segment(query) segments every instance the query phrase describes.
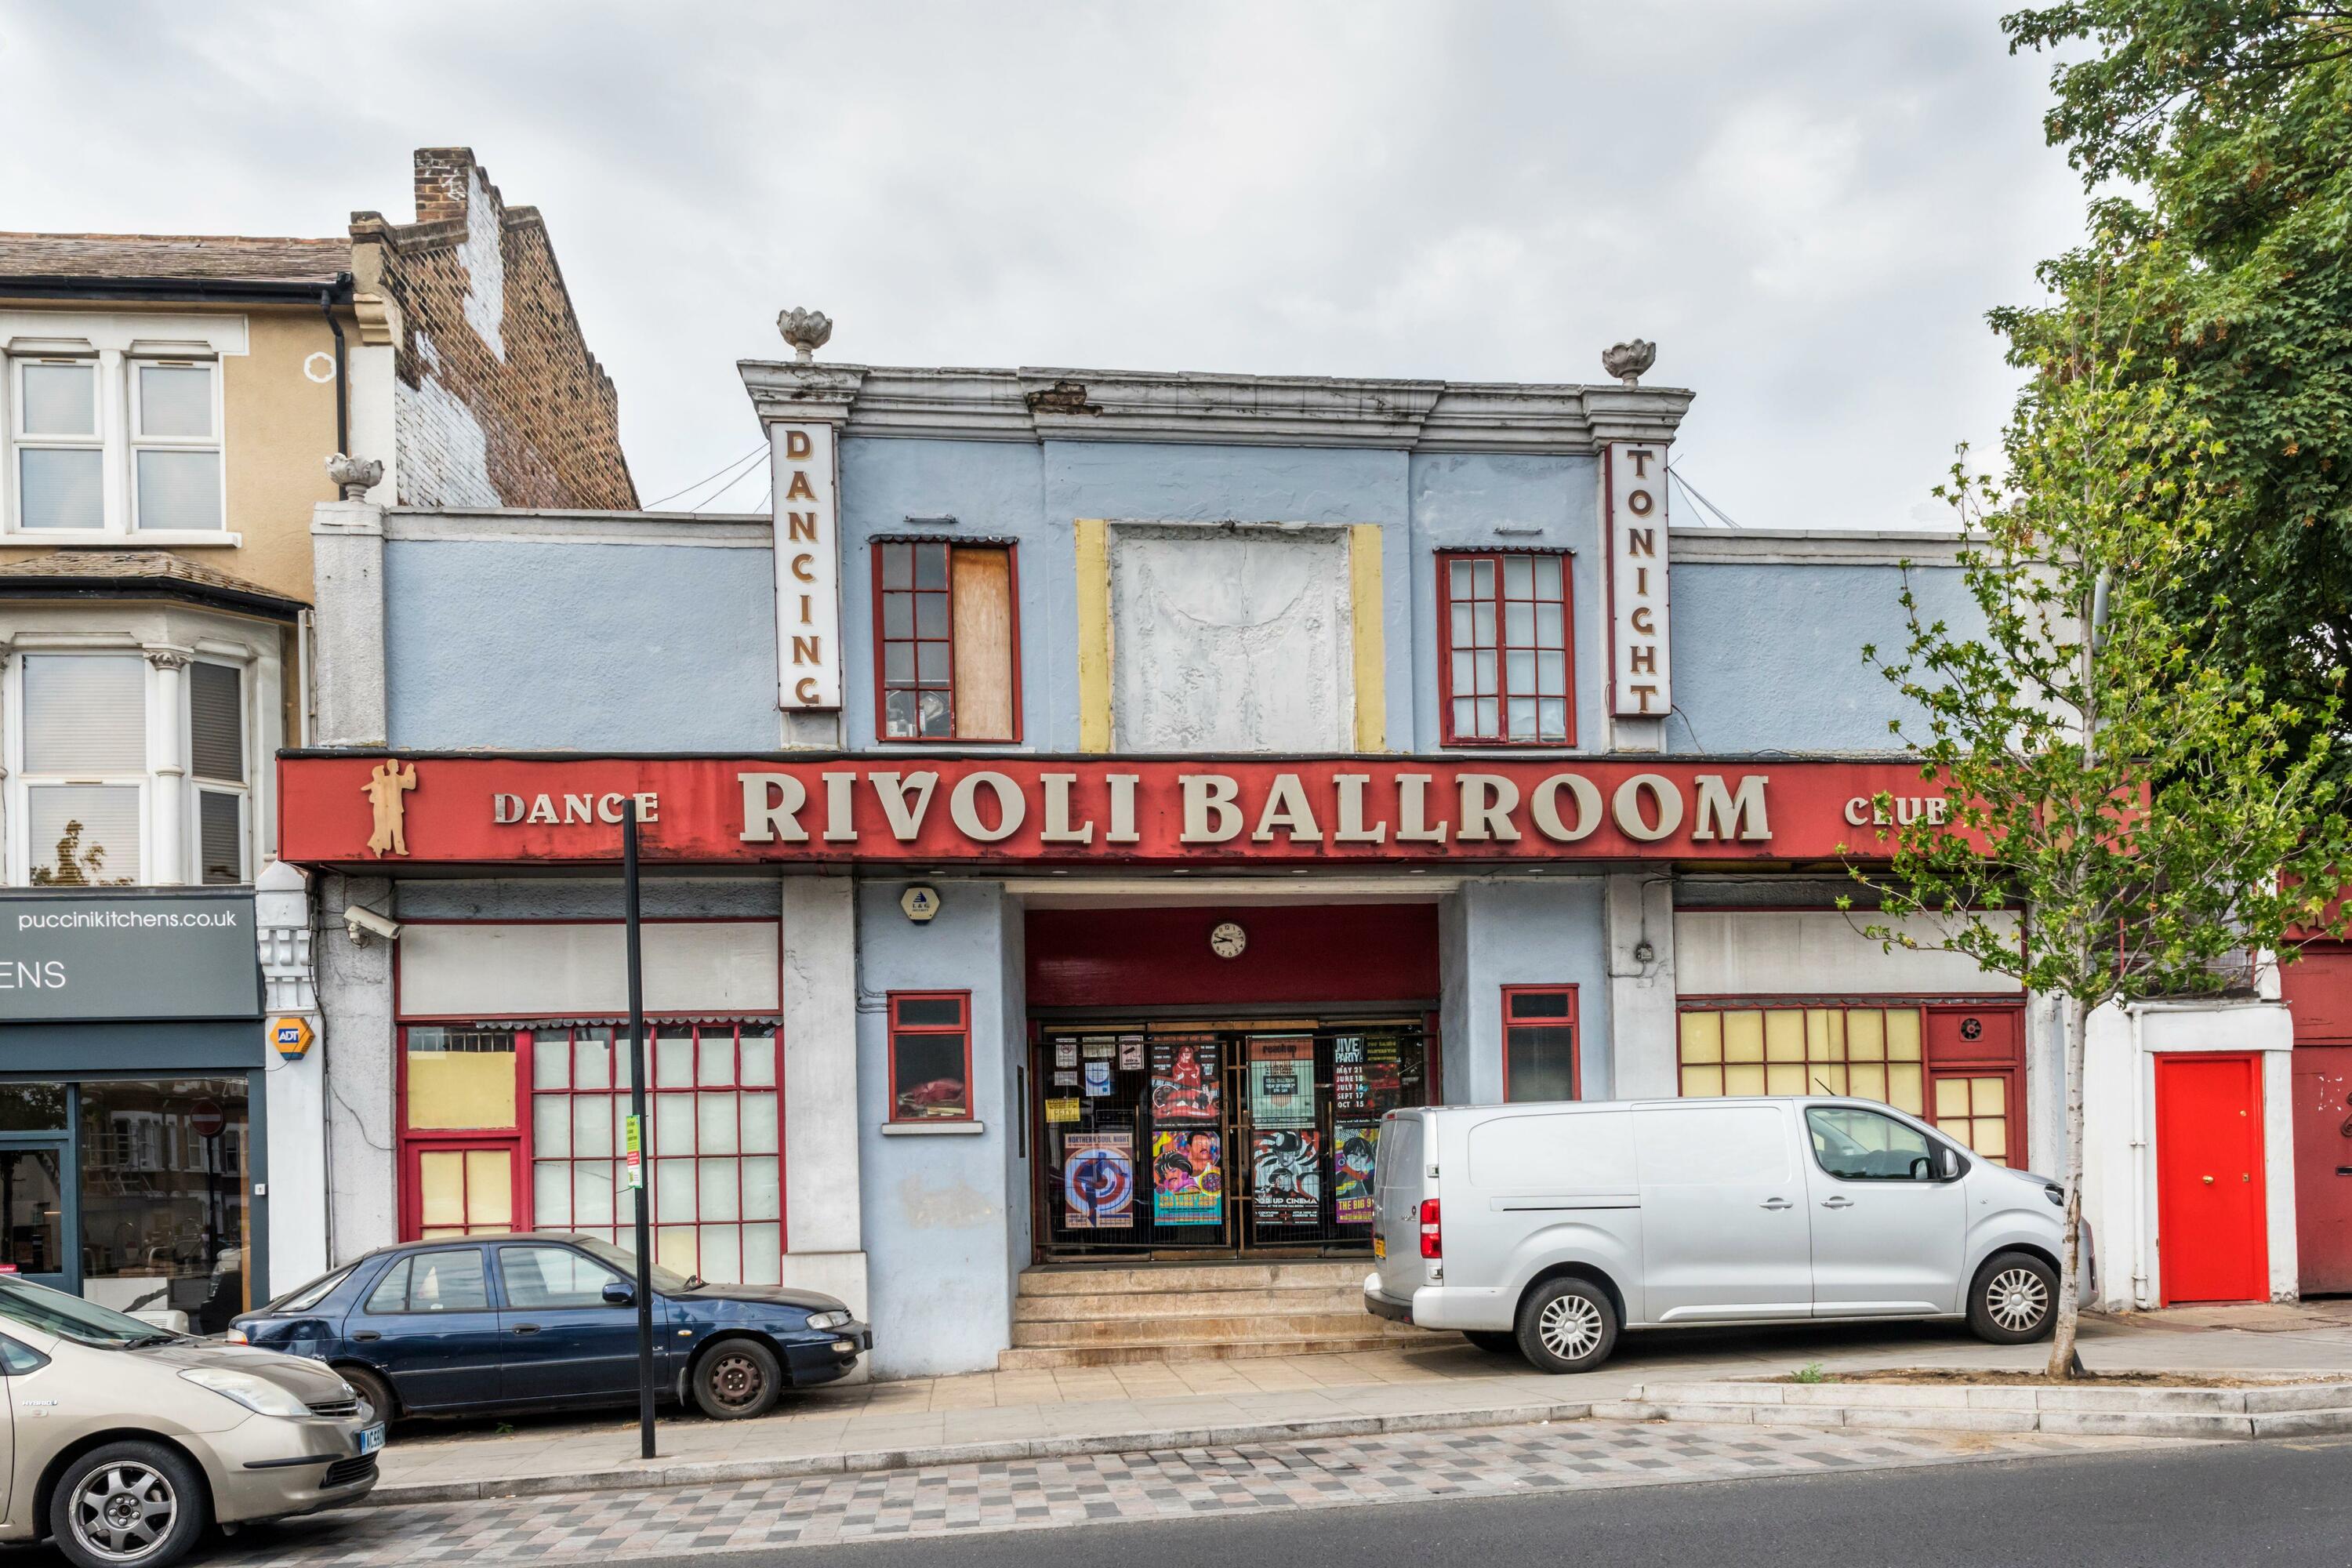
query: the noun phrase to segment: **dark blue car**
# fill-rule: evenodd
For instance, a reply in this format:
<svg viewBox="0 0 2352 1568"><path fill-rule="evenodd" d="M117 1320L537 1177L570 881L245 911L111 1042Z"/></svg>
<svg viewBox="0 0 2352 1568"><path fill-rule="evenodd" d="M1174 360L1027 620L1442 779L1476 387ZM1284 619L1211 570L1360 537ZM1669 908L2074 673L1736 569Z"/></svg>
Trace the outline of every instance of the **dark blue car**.
<svg viewBox="0 0 2352 1568"><path fill-rule="evenodd" d="M637 1398L637 1348L633 1256L599 1239L520 1233L411 1243L379 1250L233 1321L228 1339L327 1362L384 1416L628 1405ZM653 1270L656 1386L664 1397L692 1401L714 1419L751 1417L772 1410L785 1386L803 1387L841 1378L871 1346L870 1331L831 1296L775 1287L710 1284L656 1267Z"/></svg>

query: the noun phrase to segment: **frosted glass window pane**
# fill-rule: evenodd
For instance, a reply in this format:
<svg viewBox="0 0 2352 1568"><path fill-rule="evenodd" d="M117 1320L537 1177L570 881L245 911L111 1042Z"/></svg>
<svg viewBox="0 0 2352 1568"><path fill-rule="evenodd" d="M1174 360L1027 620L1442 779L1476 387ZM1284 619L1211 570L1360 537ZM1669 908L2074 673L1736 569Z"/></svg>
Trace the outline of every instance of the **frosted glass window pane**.
<svg viewBox="0 0 2352 1568"><path fill-rule="evenodd" d="M1566 640L1563 625L1562 607L1557 605L1538 605L1536 609L1537 641L1540 647L1564 648Z"/></svg>
<svg viewBox="0 0 2352 1568"><path fill-rule="evenodd" d="M1891 1066L1888 1069L1889 1091L1886 1102L1916 1115L1923 1113L1923 1089L1920 1067L1915 1063Z"/></svg>
<svg viewBox="0 0 2352 1568"><path fill-rule="evenodd" d="M1969 1080L1973 1113L1979 1116L2000 1115L2005 1112L2005 1079L1999 1077L1984 1077Z"/></svg>
<svg viewBox="0 0 2352 1568"><path fill-rule="evenodd" d="M738 1152L736 1116L736 1096L730 1093L706 1093L697 1097L698 1102L698 1149L702 1153L731 1154Z"/></svg>
<svg viewBox="0 0 2352 1568"><path fill-rule="evenodd" d="M535 1154L548 1158L566 1158L572 1153L570 1101L562 1095L539 1095L533 1100L533 1139Z"/></svg>
<svg viewBox="0 0 2352 1568"><path fill-rule="evenodd" d="M418 1155L421 1224L430 1226L462 1225L465 1218L463 1152L454 1151L425 1151Z"/></svg>
<svg viewBox="0 0 2352 1568"><path fill-rule="evenodd" d="M102 455L98 449L43 449L27 447L19 452L20 526L26 529L99 529L104 526Z"/></svg>
<svg viewBox="0 0 2352 1568"><path fill-rule="evenodd" d="M534 1223L541 1228L559 1229L568 1226L572 1221L572 1197L571 1168L567 1161L541 1160L534 1163Z"/></svg>
<svg viewBox="0 0 2352 1568"><path fill-rule="evenodd" d="M1544 699L1540 705L1540 738L1549 740L1565 740L1567 736L1567 704L1563 699Z"/></svg>
<svg viewBox="0 0 2352 1568"><path fill-rule="evenodd" d="M1759 1063L1764 1058L1764 1040L1761 1013L1749 1011L1730 1013L1724 1016L1725 1059L1728 1062Z"/></svg>
<svg viewBox="0 0 2352 1568"><path fill-rule="evenodd" d="M210 451L141 450L137 455L138 527L149 530L218 531L224 527L218 453Z"/></svg>
<svg viewBox="0 0 2352 1568"><path fill-rule="evenodd" d="M1922 1015L1914 1010L1891 1010L1885 1014L1887 1058L1895 1061L1918 1061L1921 1058Z"/></svg>
<svg viewBox="0 0 2352 1568"><path fill-rule="evenodd" d="M1721 1015L1708 1013L1685 1013L1680 1017L1681 1056L1685 1062L1714 1063L1722 1060Z"/></svg>
<svg viewBox="0 0 2352 1568"><path fill-rule="evenodd" d="M776 1049L773 1035L764 1034L754 1036L746 1034L740 1042L740 1082L748 1087L773 1086L775 1079Z"/></svg>
<svg viewBox="0 0 2352 1568"><path fill-rule="evenodd" d="M2007 1153L2005 1118L1987 1118L1975 1121L1971 1147L1990 1159L2005 1160Z"/></svg>
<svg viewBox="0 0 2352 1568"><path fill-rule="evenodd" d="M604 1162L580 1162L573 1165L574 1219L579 1225L609 1226L614 1222L614 1170L611 1163Z"/></svg>
<svg viewBox="0 0 2352 1568"><path fill-rule="evenodd" d="M1731 1096L1753 1096L1766 1093L1766 1068L1760 1065L1727 1066L1725 1069L1725 1092Z"/></svg>
<svg viewBox="0 0 2352 1568"><path fill-rule="evenodd" d="M96 366L87 363L56 365L26 364L22 375L22 430L28 436L91 437L97 435Z"/></svg>
<svg viewBox="0 0 2352 1568"><path fill-rule="evenodd" d="M700 1270L706 1279L720 1283L740 1283L742 1269L740 1251L741 1240L740 1229L732 1225L706 1225L700 1227Z"/></svg>
<svg viewBox="0 0 2352 1568"><path fill-rule="evenodd" d="M739 1193L739 1162L733 1159L704 1159L699 1162L699 1217L706 1220L733 1221L740 1217Z"/></svg>
<svg viewBox="0 0 2352 1568"><path fill-rule="evenodd" d="M1557 557L1535 557L1534 565L1535 592L1539 597L1558 598L1561 592L1561 561Z"/></svg>
<svg viewBox="0 0 2352 1568"><path fill-rule="evenodd" d="M707 1033L698 1042L698 1080L703 1087L725 1087L734 1083L734 1042L730 1033Z"/></svg>
<svg viewBox="0 0 2352 1568"><path fill-rule="evenodd" d="M772 1153L778 1151L778 1101L774 1096L767 1094L745 1094L740 1101L741 1151L746 1153Z"/></svg>
<svg viewBox="0 0 2352 1568"><path fill-rule="evenodd" d="M573 1124L573 1153L583 1157L610 1156L614 1151L611 1097L598 1095L582 1095L572 1099Z"/></svg>
<svg viewBox="0 0 2352 1568"><path fill-rule="evenodd" d="M536 1088L559 1089L568 1087L570 1079L571 1048L568 1040L560 1034L541 1034L535 1038L533 1047L533 1083Z"/></svg>
<svg viewBox="0 0 2352 1568"><path fill-rule="evenodd" d="M211 369L204 366L141 365L137 368L141 433L147 437L205 438L214 435Z"/></svg>
<svg viewBox="0 0 2352 1568"><path fill-rule="evenodd" d="M757 1285L781 1284L781 1235L779 1226L756 1224L741 1226L743 1274L740 1283Z"/></svg>
<svg viewBox="0 0 2352 1568"><path fill-rule="evenodd" d="M1532 595L1534 584L1533 563L1528 557L1514 556L1506 558L1504 580L1506 595L1525 599Z"/></svg>
<svg viewBox="0 0 2352 1568"><path fill-rule="evenodd" d="M1796 1095L1807 1093L1805 1068L1802 1064L1774 1064L1766 1068L1766 1084L1765 1092L1776 1095Z"/></svg>
<svg viewBox="0 0 2352 1568"><path fill-rule="evenodd" d="M604 1031L609 1044L614 1087L622 1089L631 1089L635 1083L631 1044L626 1036L618 1031Z"/></svg>
<svg viewBox="0 0 2352 1568"><path fill-rule="evenodd" d="M90 778L145 773L145 663L136 655L27 654L24 660L25 767L28 773Z"/></svg>
<svg viewBox="0 0 2352 1568"><path fill-rule="evenodd" d="M664 1156L693 1153L695 1148L694 1103L692 1096L677 1094L657 1094L654 1097L655 1111L655 1146Z"/></svg>
<svg viewBox="0 0 2352 1568"><path fill-rule="evenodd" d="M1969 1112L1969 1088L1968 1080L1959 1079L1938 1079L1934 1085L1934 1100L1935 1114L1939 1120L1949 1117L1965 1117Z"/></svg>
<svg viewBox="0 0 2352 1568"><path fill-rule="evenodd" d="M661 1089L691 1088L694 1082L693 1063L693 1041L690 1036L663 1035L655 1041L654 1087Z"/></svg>
<svg viewBox="0 0 2352 1568"><path fill-rule="evenodd" d="M612 1087L610 1043L599 1035L583 1035L573 1041L573 1085L580 1089L604 1089Z"/></svg>
<svg viewBox="0 0 2352 1568"><path fill-rule="evenodd" d="M41 785L26 791L31 883L36 886L116 886L135 883L140 877L141 791L135 786Z"/></svg>
<svg viewBox="0 0 2352 1568"><path fill-rule="evenodd" d="M1878 1061L1886 1056L1884 1022L1885 1015L1874 1009L1857 1009L1845 1014L1849 1059L1854 1061Z"/></svg>
<svg viewBox="0 0 2352 1568"><path fill-rule="evenodd" d="M1686 1097L1715 1097L1722 1094L1722 1068L1715 1066L1687 1067L1681 1069L1680 1093Z"/></svg>
<svg viewBox="0 0 2352 1568"><path fill-rule="evenodd" d="M1805 1056L1805 1045L1801 1013L1791 1010L1773 1010L1764 1015L1767 1060L1773 1062L1803 1062Z"/></svg>
<svg viewBox="0 0 2352 1568"><path fill-rule="evenodd" d="M1884 1101L1885 1098L1885 1068L1878 1065L1854 1065L1850 1068L1849 1091L1854 1097Z"/></svg>
<svg viewBox="0 0 2352 1568"><path fill-rule="evenodd" d="M741 1163L743 1218L754 1220L772 1220L781 1218L781 1189L780 1161L773 1157L744 1159Z"/></svg>
<svg viewBox="0 0 2352 1568"><path fill-rule="evenodd" d="M656 1163L655 1212L663 1220L691 1219L696 1214L696 1179L693 1159L663 1158Z"/></svg>
<svg viewBox="0 0 2352 1568"><path fill-rule="evenodd" d="M502 1228L511 1225L513 1215L512 1158L505 1150L478 1150L466 1152L467 1224Z"/></svg>
<svg viewBox="0 0 2352 1568"><path fill-rule="evenodd" d="M655 1232L655 1261L660 1266L688 1276L699 1272L696 1231L692 1226L661 1227Z"/></svg>

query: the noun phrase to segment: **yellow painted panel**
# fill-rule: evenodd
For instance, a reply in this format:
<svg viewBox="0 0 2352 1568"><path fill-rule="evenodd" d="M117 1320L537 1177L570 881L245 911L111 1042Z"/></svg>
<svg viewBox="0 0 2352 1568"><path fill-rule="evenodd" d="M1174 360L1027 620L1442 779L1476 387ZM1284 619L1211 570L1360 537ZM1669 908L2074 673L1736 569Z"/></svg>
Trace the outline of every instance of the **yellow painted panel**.
<svg viewBox="0 0 2352 1568"><path fill-rule="evenodd" d="M1807 1092L1806 1070L1802 1063L1790 1064L1774 1064L1766 1068L1766 1092L1776 1095L1800 1095Z"/></svg>
<svg viewBox="0 0 2352 1568"><path fill-rule="evenodd" d="M462 1237L467 1234L462 1227L425 1227L420 1230L420 1239L428 1240Z"/></svg>
<svg viewBox="0 0 2352 1568"><path fill-rule="evenodd" d="M1721 1061L1723 1053L1721 1016L1716 1013L1683 1013L1680 1019L1681 1059L1686 1063L1713 1063Z"/></svg>
<svg viewBox="0 0 2352 1568"><path fill-rule="evenodd" d="M1841 1063L1818 1063L1810 1068L1810 1076L1814 1085L1814 1091L1836 1095L1848 1094L1848 1068Z"/></svg>
<svg viewBox="0 0 2352 1568"><path fill-rule="evenodd" d="M1855 1097L1883 1101L1886 1099L1885 1069L1883 1066L1856 1064L1850 1067L1848 1093Z"/></svg>
<svg viewBox="0 0 2352 1568"><path fill-rule="evenodd" d="M1725 1059L1731 1062L1761 1062L1764 1058L1763 1015L1751 1011L1724 1014Z"/></svg>
<svg viewBox="0 0 2352 1568"><path fill-rule="evenodd" d="M1968 1080L1959 1079L1938 1079L1934 1085L1935 1115L1939 1119L1966 1117L1969 1110L1969 1086Z"/></svg>
<svg viewBox="0 0 2352 1568"><path fill-rule="evenodd" d="M698 1251L696 1228L691 1226L657 1227L655 1234L656 1262L660 1266L689 1276L698 1271Z"/></svg>
<svg viewBox="0 0 2352 1568"><path fill-rule="evenodd" d="M1917 1061L1921 1059L1922 1016L1918 1011L1910 1009L1892 1009L1885 1014L1887 1058L1894 1061Z"/></svg>
<svg viewBox="0 0 2352 1568"><path fill-rule="evenodd" d="M422 1224L427 1226L458 1225L465 1223L465 1156L463 1152L427 1150L419 1154L419 1180Z"/></svg>
<svg viewBox="0 0 2352 1568"><path fill-rule="evenodd" d="M1874 1009L1854 1009L1844 1014L1848 1059L1854 1062L1885 1060L1884 1015Z"/></svg>
<svg viewBox="0 0 2352 1568"><path fill-rule="evenodd" d="M1979 1116L2005 1114L2006 1080L2002 1076L1975 1078L1969 1080L1972 1113Z"/></svg>
<svg viewBox="0 0 2352 1568"><path fill-rule="evenodd" d="M517 1125L516 1056L510 1051L489 1052L411 1052L407 1058L407 1125L411 1130L510 1129Z"/></svg>
<svg viewBox="0 0 2352 1568"><path fill-rule="evenodd" d="M1385 750L1385 665L1381 528L1376 524L1356 524L1349 531L1351 626L1352 630L1355 745L1359 752L1376 752Z"/></svg>
<svg viewBox="0 0 2352 1568"><path fill-rule="evenodd" d="M1975 1120L1971 1147L1990 1158L2001 1158L2007 1154L2005 1118L1990 1117Z"/></svg>
<svg viewBox="0 0 2352 1568"><path fill-rule="evenodd" d="M1792 1010L1774 1010L1764 1015L1767 1060L1774 1062L1802 1062L1806 1057L1804 1018L1801 1013Z"/></svg>
<svg viewBox="0 0 2352 1568"><path fill-rule="evenodd" d="M513 1217L512 1158L505 1150L473 1150L466 1152L467 1204L466 1222L470 1226L511 1226Z"/></svg>
<svg viewBox="0 0 2352 1568"><path fill-rule="evenodd" d="M1761 1064L1731 1067L1725 1069L1727 1093L1735 1096L1748 1096L1760 1095L1766 1092L1766 1069Z"/></svg>
<svg viewBox="0 0 2352 1568"><path fill-rule="evenodd" d="M1897 1064L1887 1068L1889 1089L1886 1101L1899 1109L1914 1114L1924 1114L1922 1070L1916 1064Z"/></svg>
<svg viewBox="0 0 2352 1568"><path fill-rule="evenodd" d="M1681 1069L1681 1094L1686 1097L1717 1097L1723 1093L1722 1068L1709 1067L1685 1067Z"/></svg>
<svg viewBox="0 0 2352 1568"><path fill-rule="evenodd" d="M1831 1047L1829 1029L1830 1012L1825 1009L1814 1008L1805 1012L1805 1053L1808 1059L1817 1061L1843 1060L1842 1040L1839 1048L1833 1053Z"/></svg>
<svg viewBox="0 0 2352 1568"><path fill-rule="evenodd" d="M1088 752L1108 752L1112 747L1111 702L1112 634L1110 621L1107 521L1081 518L1075 521L1076 583L1080 750Z"/></svg>

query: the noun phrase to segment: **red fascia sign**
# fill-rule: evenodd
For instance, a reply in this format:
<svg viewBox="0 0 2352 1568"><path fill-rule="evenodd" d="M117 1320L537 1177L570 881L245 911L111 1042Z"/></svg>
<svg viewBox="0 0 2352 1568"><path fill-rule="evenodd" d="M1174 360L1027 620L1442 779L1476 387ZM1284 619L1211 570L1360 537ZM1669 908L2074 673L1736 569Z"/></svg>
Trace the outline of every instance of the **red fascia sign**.
<svg viewBox="0 0 2352 1568"><path fill-rule="evenodd" d="M280 854L298 865L614 863L628 803L638 803L643 856L667 863L822 862L1181 864L1526 862L1634 859L1813 859L1884 855L1885 824L1943 821L1947 801L1911 764L1777 760L1496 761L1400 757L1139 759L1098 757L564 758L304 753L279 758Z"/></svg>

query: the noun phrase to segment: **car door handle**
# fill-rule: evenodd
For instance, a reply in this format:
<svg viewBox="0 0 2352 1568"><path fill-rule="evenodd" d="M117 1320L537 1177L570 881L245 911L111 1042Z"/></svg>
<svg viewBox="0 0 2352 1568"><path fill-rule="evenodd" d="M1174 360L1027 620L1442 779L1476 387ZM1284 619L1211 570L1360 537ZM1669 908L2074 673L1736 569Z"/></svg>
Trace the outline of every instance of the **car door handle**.
<svg viewBox="0 0 2352 1568"><path fill-rule="evenodd" d="M1836 1196L1822 1202L1822 1206L1832 1209L1843 1209L1853 1206L1853 1200L1843 1196Z"/></svg>
<svg viewBox="0 0 2352 1568"><path fill-rule="evenodd" d="M380 1340L382 1336L381 1331L369 1329L355 1331L351 1337L356 1342L372 1342Z"/></svg>
<svg viewBox="0 0 2352 1568"><path fill-rule="evenodd" d="M1759 1206L1767 1210L1776 1211L1788 1209L1794 1206L1792 1201L1779 1197L1775 1197L1763 1202Z"/></svg>
<svg viewBox="0 0 2352 1568"><path fill-rule="evenodd" d="M541 1331L541 1326L535 1323L515 1324L512 1331L519 1335L533 1334Z"/></svg>

